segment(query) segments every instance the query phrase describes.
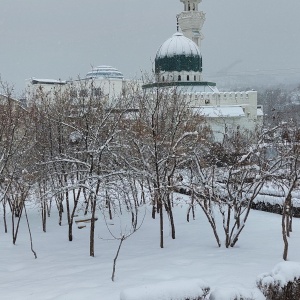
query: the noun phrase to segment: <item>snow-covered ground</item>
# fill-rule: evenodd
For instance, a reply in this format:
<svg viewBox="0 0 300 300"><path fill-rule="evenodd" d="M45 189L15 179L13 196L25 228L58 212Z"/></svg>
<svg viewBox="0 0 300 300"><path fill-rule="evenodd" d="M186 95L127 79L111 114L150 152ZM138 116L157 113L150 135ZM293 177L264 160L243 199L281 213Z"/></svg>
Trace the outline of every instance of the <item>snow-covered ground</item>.
<svg viewBox="0 0 300 300"><path fill-rule="evenodd" d="M39 257L35 260L31 251L27 229L24 218L22 222L17 242L14 247L11 240L11 230L5 235L2 222L0 229L0 299L44 300L48 299L63 300L101 299L110 300L119 300L122 290L148 285L156 285L162 282L193 280L201 279L217 294L235 289L250 290L255 288L257 276L262 273L271 272L274 266L282 260L283 244L281 234L281 216L253 210L235 248L218 248L209 225L199 208L196 212L196 220L186 223L186 207L178 207L174 210L177 233L176 241L171 239L167 218L165 220L165 249L159 249L159 220L153 220L149 209L141 229L123 243L117 265L115 282L111 282L112 263L119 244L118 240L111 240L105 224L100 217L96 224L96 235L95 258L89 257L89 228L79 229L74 225L74 242L68 242L66 221L60 228L57 223L58 218L54 211L48 220L47 233L42 232L40 217L35 210L28 211L33 238L34 249ZM300 219L294 219L294 229L290 239L289 261L300 261ZM115 233L120 232L120 225L109 221L108 225ZM127 225L123 222L123 231Z"/></svg>

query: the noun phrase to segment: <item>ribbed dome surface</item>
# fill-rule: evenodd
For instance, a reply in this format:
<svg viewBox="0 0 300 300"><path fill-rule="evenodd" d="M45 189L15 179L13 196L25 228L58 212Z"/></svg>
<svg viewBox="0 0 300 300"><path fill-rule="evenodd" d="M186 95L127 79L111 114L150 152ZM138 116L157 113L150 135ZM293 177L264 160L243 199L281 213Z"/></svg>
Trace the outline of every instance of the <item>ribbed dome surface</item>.
<svg viewBox="0 0 300 300"><path fill-rule="evenodd" d="M202 72L202 58L198 47L193 41L186 37L181 33L177 32L174 35L161 45L157 52L155 62L155 69L156 73L163 71L171 72L174 71L180 72L183 71L189 71Z"/></svg>
<svg viewBox="0 0 300 300"><path fill-rule="evenodd" d="M170 38L161 45L157 52L156 57L156 58L171 57L175 56L176 55L181 55L183 54L189 56L196 55L200 55L200 52L198 47L193 41L186 37L181 33L177 32Z"/></svg>
<svg viewBox="0 0 300 300"><path fill-rule="evenodd" d="M87 72L86 78L112 78L123 79L124 77L122 73L117 70L117 69L110 66L99 66L95 68L93 68L88 74Z"/></svg>

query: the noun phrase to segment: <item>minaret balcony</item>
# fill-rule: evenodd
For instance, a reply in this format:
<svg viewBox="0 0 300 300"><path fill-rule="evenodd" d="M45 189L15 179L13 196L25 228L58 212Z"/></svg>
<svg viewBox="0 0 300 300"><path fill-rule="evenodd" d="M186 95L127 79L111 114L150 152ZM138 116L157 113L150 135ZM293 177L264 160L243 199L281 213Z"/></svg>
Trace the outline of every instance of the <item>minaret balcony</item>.
<svg viewBox="0 0 300 300"><path fill-rule="evenodd" d="M187 29L194 28L201 30L206 18L205 15L205 13L201 11L184 11L179 14L178 17L179 24L181 28L183 31Z"/></svg>

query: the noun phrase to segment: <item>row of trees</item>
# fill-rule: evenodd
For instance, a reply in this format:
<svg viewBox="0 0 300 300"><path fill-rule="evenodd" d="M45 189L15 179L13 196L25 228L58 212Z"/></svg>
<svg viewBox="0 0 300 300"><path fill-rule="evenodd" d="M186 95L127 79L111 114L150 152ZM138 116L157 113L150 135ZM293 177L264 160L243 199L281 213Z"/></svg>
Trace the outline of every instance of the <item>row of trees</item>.
<svg viewBox="0 0 300 300"><path fill-rule="evenodd" d="M16 242L21 218L25 216L30 234L30 228L26 208L29 203L37 205L41 214L43 229L46 233L48 219L53 209L57 209L59 226L66 218L68 225L68 239L72 242L74 218L79 213L90 216L90 255L94 256L95 223L97 211L107 218L113 219L116 213L130 215L132 228L127 237L141 226L143 206L152 206L152 218L158 218L160 226L160 247L164 248L164 229L168 221L174 240L176 232L173 210L175 204L174 193L189 195L188 222L195 213L194 206L200 206L210 224L218 246L222 245L216 218L221 216L226 248L235 246L249 216L252 204L266 184L282 192L284 196L282 231L284 242L284 260L288 257L288 237L292 229L292 197L298 187L299 175L298 167L300 131L294 119L265 129L258 129L255 133L243 132L233 132L225 137L222 143L214 142L212 133L204 118L189 109L189 103L176 89L170 90L158 89L150 93L141 92L133 85L121 99L109 102L104 94L88 95L73 99L70 91L59 91L51 98L41 90L31 101L32 105L24 108L11 97L11 89L2 83L2 92L0 126L0 184L4 231L8 233L8 215L11 219L12 242ZM127 238L123 231L119 238L121 243Z"/></svg>

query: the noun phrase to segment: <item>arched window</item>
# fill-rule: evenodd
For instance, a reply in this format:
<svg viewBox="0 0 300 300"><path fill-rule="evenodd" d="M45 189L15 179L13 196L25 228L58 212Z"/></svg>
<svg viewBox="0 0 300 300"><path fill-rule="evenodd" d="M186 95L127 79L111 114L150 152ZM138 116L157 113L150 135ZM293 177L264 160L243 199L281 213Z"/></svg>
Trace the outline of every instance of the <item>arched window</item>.
<svg viewBox="0 0 300 300"><path fill-rule="evenodd" d="M187 81L189 81L189 75L187 75Z"/></svg>
<svg viewBox="0 0 300 300"><path fill-rule="evenodd" d="M181 81L181 75L178 75L178 81Z"/></svg>
<svg viewBox="0 0 300 300"><path fill-rule="evenodd" d="M194 75L194 81L196 81L196 75Z"/></svg>

